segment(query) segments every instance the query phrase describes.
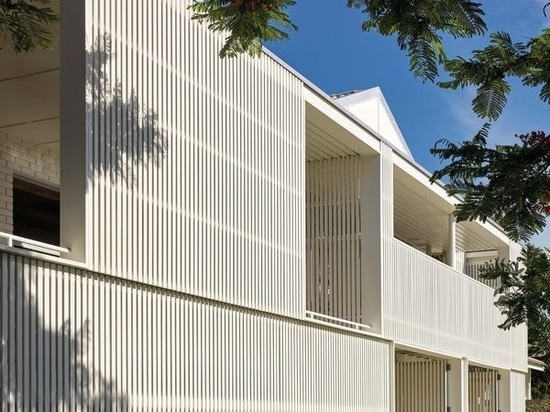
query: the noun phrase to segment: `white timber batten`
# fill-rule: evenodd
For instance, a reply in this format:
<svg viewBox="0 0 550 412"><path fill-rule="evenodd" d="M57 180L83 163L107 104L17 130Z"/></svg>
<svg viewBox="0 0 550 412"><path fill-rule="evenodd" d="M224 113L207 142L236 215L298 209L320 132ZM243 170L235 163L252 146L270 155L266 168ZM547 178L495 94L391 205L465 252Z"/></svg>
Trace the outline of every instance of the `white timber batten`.
<svg viewBox="0 0 550 412"><path fill-rule="evenodd" d="M457 269L457 262L456 239L456 219L454 215L450 213L448 222L449 226L449 232L448 249L449 261L448 263L451 268Z"/></svg>
<svg viewBox="0 0 550 412"><path fill-rule="evenodd" d="M457 356L463 356L481 364L507 369L513 368L524 373L528 370L526 357L518 354L525 354L527 350L526 329L524 325L505 331L495 327L505 319L494 305L493 289L478 282L394 238L392 249L391 266L387 268L384 284L384 304L383 308L384 336L403 344L426 348Z"/></svg>
<svg viewBox="0 0 550 412"><path fill-rule="evenodd" d="M3 391L0 404L4 410L87 409L109 410L120 409L129 410L178 409L210 411L258 411L265 410L310 411L389 411L391 378L389 366L391 343L308 322L251 310L71 267L0 251L0 387Z"/></svg>
<svg viewBox="0 0 550 412"><path fill-rule="evenodd" d="M85 107L80 94L64 96L68 107L82 107L81 124L73 125L76 137L64 139L63 156L89 159L78 166L65 164L86 172L77 192L86 200L84 216L64 227L62 238L68 240L68 245L85 243L86 260L91 269L138 281L260 309L300 317L304 317L305 215L305 143L303 83L267 54L259 58L219 59L217 53L224 39L192 20L187 1L136 2L97 0L84 2L85 8L67 5L69 15L86 28L86 41L76 45L86 51L86 61L67 59L67 69L87 75ZM77 229L87 227L85 235Z"/></svg>

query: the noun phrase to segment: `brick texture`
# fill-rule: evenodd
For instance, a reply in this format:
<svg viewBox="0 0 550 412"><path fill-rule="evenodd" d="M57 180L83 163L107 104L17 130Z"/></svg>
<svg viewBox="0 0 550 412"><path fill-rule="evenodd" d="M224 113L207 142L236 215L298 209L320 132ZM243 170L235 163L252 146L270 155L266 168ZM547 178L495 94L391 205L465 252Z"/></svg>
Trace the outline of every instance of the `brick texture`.
<svg viewBox="0 0 550 412"><path fill-rule="evenodd" d="M58 188L60 180L59 167L59 154L55 152L42 148L19 138L5 134L0 132L0 231L9 233L13 232L13 191L12 189L14 176L51 187Z"/></svg>

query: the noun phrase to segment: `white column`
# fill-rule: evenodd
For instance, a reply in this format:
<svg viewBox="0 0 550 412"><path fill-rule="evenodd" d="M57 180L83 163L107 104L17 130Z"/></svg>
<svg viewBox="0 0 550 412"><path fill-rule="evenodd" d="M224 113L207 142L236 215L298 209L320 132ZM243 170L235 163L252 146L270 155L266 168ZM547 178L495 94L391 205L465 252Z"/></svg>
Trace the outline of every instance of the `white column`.
<svg viewBox="0 0 550 412"><path fill-rule="evenodd" d="M511 379L509 370L505 370L503 371L499 371L500 379L498 382L498 410L501 412L517 412L515 411L511 411Z"/></svg>
<svg viewBox="0 0 550 412"><path fill-rule="evenodd" d="M468 360L464 358L462 359L454 359L448 361L450 368L447 372L447 395L448 393L447 405L450 409L451 412L466 412L468 409Z"/></svg>
<svg viewBox="0 0 550 412"><path fill-rule="evenodd" d="M60 173L60 228L61 242L60 246L69 248L70 252L67 257L74 260L85 261L86 257L86 232L88 228L86 217L87 175L88 164L86 150L87 140L86 105L86 31L87 27L86 4L90 2L80 1L62 1L60 13L63 17L60 23L60 51L61 59L60 76L62 80L60 88L60 136L61 140L60 147L61 152Z"/></svg>
<svg viewBox="0 0 550 412"><path fill-rule="evenodd" d="M449 227L448 250L448 265L453 268L457 270L456 263L456 219L454 215L450 213L449 218Z"/></svg>
<svg viewBox="0 0 550 412"><path fill-rule="evenodd" d="M384 273L390 267L386 261L391 258L390 251L393 238L393 171L392 148L382 143L380 155L362 157L361 170L361 265L362 288L361 299L363 323L371 325L371 331L377 333L383 333L383 297L384 293L382 278Z"/></svg>
<svg viewBox="0 0 550 412"><path fill-rule="evenodd" d="M360 205L361 211L361 297L362 322L370 325L374 333L381 333L382 301L382 285L381 281L382 263L382 200L381 160L380 156L370 156L361 158L361 201Z"/></svg>

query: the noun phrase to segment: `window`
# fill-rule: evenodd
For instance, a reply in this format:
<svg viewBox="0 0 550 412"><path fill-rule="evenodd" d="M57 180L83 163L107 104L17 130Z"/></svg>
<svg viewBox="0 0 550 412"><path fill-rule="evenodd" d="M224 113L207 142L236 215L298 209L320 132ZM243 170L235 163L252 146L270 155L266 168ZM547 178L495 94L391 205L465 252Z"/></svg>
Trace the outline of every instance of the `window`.
<svg viewBox="0 0 550 412"><path fill-rule="evenodd" d="M59 192L38 185L21 179L14 178L13 185L13 231L14 235L31 239L54 245L59 245L60 241L60 219Z"/></svg>

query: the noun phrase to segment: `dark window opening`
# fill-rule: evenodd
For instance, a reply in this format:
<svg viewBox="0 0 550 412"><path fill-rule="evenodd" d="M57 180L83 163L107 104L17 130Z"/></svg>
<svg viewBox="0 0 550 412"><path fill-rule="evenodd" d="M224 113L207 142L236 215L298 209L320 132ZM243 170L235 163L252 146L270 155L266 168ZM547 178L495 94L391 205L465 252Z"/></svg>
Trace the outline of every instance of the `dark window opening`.
<svg viewBox="0 0 550 412"><path fill-rule="evenodd" d="M13 231L14 235L23 237L58 246L60 242L60 217L59 192L22 180L14 178L13 185Z"/></svg>

